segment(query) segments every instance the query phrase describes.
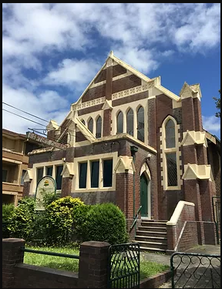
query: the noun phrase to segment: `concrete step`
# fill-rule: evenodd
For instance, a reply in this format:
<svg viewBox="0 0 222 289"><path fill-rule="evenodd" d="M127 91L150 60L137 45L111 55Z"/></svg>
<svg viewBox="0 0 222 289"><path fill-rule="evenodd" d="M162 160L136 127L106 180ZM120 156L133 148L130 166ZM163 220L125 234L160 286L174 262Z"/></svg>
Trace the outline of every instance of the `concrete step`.
<svg viewBox="0 0 222 289"><path fill-rule="evenodd" d="M160 236L165 237L167 236L167 232L165 231L145 231L141 229L142 230L137 230L136 235L150 236L154 236L156 237Z"/></svg>
<svg viewBox="0 0 222 289"><path fill-rule="evenodd" d="M140 246L150 248L157 248L166 250L167 249L167 245L166 242L159 241L159 242L143 241L139 240L135 240L136 242L140 244Z"/></svg>
<svg viewBox="0 0 222 289"><path fill-rule="evenodd" d="M162 242L166 244L167 242L167 238L165 237L149 236L140 235L136 235L135 238L135 240L140 241L155 242Z"/></svg>
<svg viewBox="0 0 222 289"><path fill-rule="evenodd" d="M166 251L166 249L154 248L140 246L140 250L142 251L151 252L160 252L165 253Z"/></svg>
<svg viewBox="0 0 222 289"><path fill-rule="evenodd" d="M166 232L167 230L166 225L165 227L161 227L147 226L141 225L143 226L139 226L138 229L138 230L145 231L149 231L162 232Z"/></svg>
<svg viewBox="0 0 222 289"><path fill-rule="evenodd" d="M154 222L146 221L142 221L141 224L142 226L146 226L159 227L166 227L166 223L164 222Z"/></svg>

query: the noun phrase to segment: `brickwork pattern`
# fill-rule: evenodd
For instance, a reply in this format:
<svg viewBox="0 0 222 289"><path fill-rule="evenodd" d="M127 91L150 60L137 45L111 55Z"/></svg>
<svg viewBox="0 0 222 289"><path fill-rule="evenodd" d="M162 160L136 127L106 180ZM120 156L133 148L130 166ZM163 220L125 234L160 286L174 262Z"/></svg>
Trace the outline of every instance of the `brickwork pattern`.
<svg viewBox="0 0 222 289"><path fill-rule="evenodd" d="M89 88L82 97L82 102L84 102L99 98L103 97L104 95L105 97L106 84L104 84L91 88Z"/></svg>
<svg viewBox="0 0 222 289"><path fill-rule="evenodd" d="M141 79L135 75L131 75L120 79L116 80L112 82L112 93L114 93L131 88L141 85Z"/></svg>

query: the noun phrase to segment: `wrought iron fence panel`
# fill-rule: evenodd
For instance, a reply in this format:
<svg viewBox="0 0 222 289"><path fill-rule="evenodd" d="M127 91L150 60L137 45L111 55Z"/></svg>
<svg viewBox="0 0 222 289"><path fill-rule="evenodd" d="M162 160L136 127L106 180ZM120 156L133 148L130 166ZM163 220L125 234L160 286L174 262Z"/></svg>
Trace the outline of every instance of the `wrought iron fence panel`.
<svg viewBox="0 0 222 289"><path fill-rule="evenodd" d="M211 255L194 253L190 253L176 252L171 256L170 261L172 276L172 288L220 288L220 276L221 278L220 269L220 255Z"/></svg>
<svg viewBox="0 0 222 289"><path fill-rule="evenodd" d="M128 243L115 245L110 246L109 251L109 260L108 265L109 263L108 273L109 271L108 280L108 288L139 288L140 282L140 247L138 243Z"/></svg>

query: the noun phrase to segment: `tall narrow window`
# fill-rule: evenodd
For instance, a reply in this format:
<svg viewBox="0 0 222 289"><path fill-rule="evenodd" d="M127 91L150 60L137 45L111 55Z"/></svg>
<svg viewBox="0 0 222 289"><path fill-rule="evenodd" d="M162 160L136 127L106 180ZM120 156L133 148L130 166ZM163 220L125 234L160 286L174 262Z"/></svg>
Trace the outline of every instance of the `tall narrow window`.
<svg viewBox="0 0 222 289"><path fill-rule="evenodd" d="M63 165L58 165L60 166L56 166L56 182L57 190L60 190L62 185L62 176L61 174L63 169Z"/></svg>
<svg viewBox="0 0 222 289"><path fill-rule="evenodd" d="M127 113L127 133L133 136L134 134L134 128L133 130L134 126L134 116L133 111L134 110L130 109L129 110Z"/></svg>
<svg viewBox="0 0 222 289"><path fill-rule="evenodd" d="M165 189L170 190L174 190L179 187L180 187L179 180L179 170L178 155L179 151L177 135L176 128L176 121L171 117L170 117L164 122L163 137L163 142L164 162L164 168L166 168L164 175L164 183Z"/></svg>
<svg viewBox="0 0 222 289"><path fill-rule="evenodd" d="M27 170L22 170L21 183L21 185L24 185L24 178L26 171Z"/></svg>
<svg viewBox="0 0 222 289"><path fill-rule="evenodd" d="M103 187L111 187L112 185L112 177L113 163L112 159L108 159L110 160L103 160Z"/></svg>
<svg viewBox="0 0 222 289"><path fill-rule="evenodd" d="M46 168L46 175L48 176L52 176L52 174L53 166L49 166L47 167Z"/></svg>
<svg viewBox="0 0 222 289"><path fill-rule="evenodd" d="M79 163L79 188L86 188L87 172L87 162L83 162L85 163Z"/></svg>
<svg viewBox="0 0 222 289"><path fill-rule="evenodd" d="M168 182L168 186L177 186L177 166L176 157L176 153L168 153L166 154L167 166L167 172Z"/></svg>
<svg viewBox="0 0 222 289"><path fill-rule="evenodd" d="M88 122L88 128L93 134L93 120L91 117Z"/></svg>
<svg viewBox="0 0 222 289"><path fill-rule="evenodd" d="M99 180L99 161L91 161L91 187L94 188L98 188Z"/></svg>
<svg viewBox="0 0 222 289"><path fill-rule="evenodd" d="M102 118L100 116L97 118L96 125L96 138L101 138L101 130L102 122Z"/></svg>
<svg viewBox="0 0 222 289"><path fill-rule="evenodd" d="M140 106L137 112L137 139L142 140L140 141L144 142L144 108L141 106Z"/></svg>
<svg viewBox="0 0 222 289"><path fill-rule="evenodd" d="M117 135L119 133L123 133L123 115L122 111L120 111L117 116Z"/></svg>
<svg viewBox="0 0 222 289"><path fill-rule="evenodd" d="M37 183L36 183L37 185L43 176L43 167L39 167L41 168L37 168Z"/></svg>
<svg viewBox="0 0 222 289"><path fill-rule="evenodd" d="M174 148L175 146L175 125L173 121L174 120L169 119L166 124L165 128L166 134L166 148Z"/></svg>

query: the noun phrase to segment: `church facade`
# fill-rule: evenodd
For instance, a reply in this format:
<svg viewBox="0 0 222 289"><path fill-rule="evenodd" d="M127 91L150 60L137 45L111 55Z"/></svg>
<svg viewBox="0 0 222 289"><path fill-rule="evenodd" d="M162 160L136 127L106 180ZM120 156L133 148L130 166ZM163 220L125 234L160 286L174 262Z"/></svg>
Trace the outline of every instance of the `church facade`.
<svg viewBox="0 0 222 289"><path fill-rule="evenodd" d="M220 193L220 161L218 145L218 140L204 129L202 124L201 103L201 92L199 84L190 85L185 82L178 96L161 85L160 77L151 79L133 68L110 53L104 64L77 101L71 105L68 115L60 125L51 120L47 127L47 139L63 144L63 148L48 147L32 151L29 155L29 169L26 175L24 195L34 196L37 183L44 175L50 175L56 180L57 190L63 196L69 195L80 198L87 204L92 204L106 202L112 202L119 206L124 213L130 223L141 205L141 217L150 220L170 220L173 213L179 201L191 202L195 204L195 217L197 222L207 222L213 226L213 214L212 197Z"/></svg>

